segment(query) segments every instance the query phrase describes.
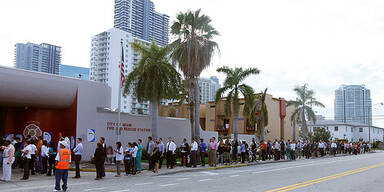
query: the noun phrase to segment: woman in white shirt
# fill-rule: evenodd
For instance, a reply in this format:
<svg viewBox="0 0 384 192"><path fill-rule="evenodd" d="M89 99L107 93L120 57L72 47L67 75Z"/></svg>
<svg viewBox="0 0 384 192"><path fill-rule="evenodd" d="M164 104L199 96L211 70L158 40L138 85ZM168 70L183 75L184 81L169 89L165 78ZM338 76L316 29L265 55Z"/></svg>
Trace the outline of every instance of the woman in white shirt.
<svg viewBox="0 0 384 192"><path fill-rule="evenodd" d="M118 148L114 150L115 152L116 161L117 173L115 176L116 177L120 177L120 167L122 160L123 162L124 153L123 148L121 142L116 142L116 147Z"/></svg>
<svg viewBox="0 0 384 192"><path fill-rule="evenodd" d="M137 170L136 167L136 159L138 150L138 146L136 142L134 142L131 147L131 152L132 156L131 163L131 170L132 168L131 174L134 175L135 175Z"/></svg>
<svg viewBox="0 0 384 192"><path fill-rule="evenodd" d="M43 170L42 170L41 174L45 174L47 173L48 161L48 155L49 157L48 152L49 150L47 146L48 145L46 139L45 141L44 139L43 144L41 148L41 154L40 154L42 158L42 166Z"/></svg>

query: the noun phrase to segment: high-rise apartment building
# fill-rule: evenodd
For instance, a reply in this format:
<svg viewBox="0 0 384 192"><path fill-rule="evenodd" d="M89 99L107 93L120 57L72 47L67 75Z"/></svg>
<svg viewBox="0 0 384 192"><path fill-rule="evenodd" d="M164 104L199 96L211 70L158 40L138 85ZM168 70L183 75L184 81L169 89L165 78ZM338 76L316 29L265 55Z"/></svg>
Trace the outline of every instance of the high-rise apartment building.
<svg viewBox="0 0 384 192"><path fill-rule="evenodd" d="M200 93L201 99L201 103L203 104L210 101L214 101L215 100L216 92L220 87L219 81L217 77L216 76L212 76L209 78L200 78L199 81Z"/></svg>
<svg viewBox="0 0 384 192"><path fill-rule="evenodd" d="M154 40L158 45L163 46L168 45L168 38L169 16L164 14L159 13L155 11L154 3L149 0L115 0L114 23L114 27L124 31L132 33L133 37L135 37L150 42Z"/></svg>
<svg viewBox="0 0 384 192"><path fill-rule="evenodd" d="M15 51L14 64L16 68L35 71L48 73L55 74L60 74L61 58L61 47L45 43L40 44L40 45L32 43L28 43L24 44L23 43L19 43L15 45Z"/></svg>
<svg viewBox="0 0 384 192"><path fill-rule="evenodd" d="M111 29L96 35L92 37L91 50L90 73L90 80L100 82L109 85L111 88L111 104L112 110L118 109L118 97L121 74L120 68L122 51L121 48L121 39L123 39L124 53L124 65L125 77L139 63L140 55L132 50L130 43L137 41L139 41L149 45L149 42L143 41L137 38L133 37L131 33L114 28ZM122 97L121 104L121 111L124 112L136 114L140 113L144 114L148 114L149 105L148 102L142 103L138 103L136 98L132 95L125 96L127 97Z"/></svg>
<svg viewBox="0 0 384 192"><path fill-rule="evenodd" d="M367 125L372 125L372 103L371 99L370 90L365 87L365 85L343 85L335 91L334 111L335 113L335 121L342 122L355 122Z"/></svg>

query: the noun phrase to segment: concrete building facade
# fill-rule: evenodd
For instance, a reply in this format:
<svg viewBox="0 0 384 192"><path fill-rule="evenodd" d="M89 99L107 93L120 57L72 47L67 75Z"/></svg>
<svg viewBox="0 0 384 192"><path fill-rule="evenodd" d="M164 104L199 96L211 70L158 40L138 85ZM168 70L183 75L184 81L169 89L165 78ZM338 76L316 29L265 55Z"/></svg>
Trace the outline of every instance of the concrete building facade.
<svg viewBox="0 0 384 192"><path fill-rule="evenodd" d="M60 74L61 60L61 47L45 43L39 44L29 43L18 43L15 45L15 49L14 64L15 68L28 70L41 72L55 74Z"/></svg>
<svg viewBox="0 0 384 192"><path fill-rule="evenodd" d="M124 31L132 33L134 37L147 41L151 41L154 40L158 45L163 46L168 45L168 38L169 16L164 14L159 13L155 11L155 7L153 2L149 0L115 0L114 23L114 27Z"/></svg>
<svg viewBox="0 0 384 192"><path fill-rule="evenodd" d="M293 139L293 127L290 121L290 116L294 111L294 107L286 107L286 101L282 98L274 98L270 95L266 95L266 103L268 110L268 119L269 123L264 130L265 140L284 139ZM217 131L220 137L225 137L232 135L234 131L233 119L234 121L233 113L231 116L227 116L224 111L224 99L217 104L214 102L209 102L200 105L200 124L203 130L208 131ZM181 105L175 103L171 103L167 106L159 106L159 114L162 116L185 118L189 118L189 107L187 104ZM253 127L247 126L247 118L243 116L244 100L240 99L239 119L238 124L239 134L250 135L256 135L256 131L261 127L259 122L257 127ZM295 138L299 139L299 126L296 126Z"/></svg>
<svg viewBox="0 0 384 192"><path fill-rule="evenodd" d="M335 121L347 123L352 122L368 125L372 125L372 106L371 95L370 90L365 87L365 85L343 85L335 91L334 110L335 117Z"/></svg>
<svg viewBox="0 0 384 192"><path fill-rule="evenodd" d="M383 141L384 133L384 129L379 127L365 125L365 124L356 123L350 122L352 123L347 123L328 120L319 120L321 121L316 121L316 124L313 124L313 122L309 122L308 125L308 130L313 133L316 128L324 128L329 131L330 131L332 138L333 139L346 139L350 141L354 142L362 140L367 142L370 141L370 142Z"/></svg>

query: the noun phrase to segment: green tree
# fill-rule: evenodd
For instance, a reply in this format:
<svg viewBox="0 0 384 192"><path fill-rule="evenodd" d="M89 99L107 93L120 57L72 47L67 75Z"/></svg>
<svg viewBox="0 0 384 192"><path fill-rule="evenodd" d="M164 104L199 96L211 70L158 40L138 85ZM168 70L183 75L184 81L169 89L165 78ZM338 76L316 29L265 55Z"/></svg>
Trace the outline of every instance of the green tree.
<svg viewBox="0 0 384 192"><path fill-rule="evenodd" d="M189 11L177 14L177 20L171 25L171 34L175 36L176 40L171 43L170 46L172 50L171 56L173 63L178 65L189 85L187 86L189 91L188 96L190 107L191 133L193 138L199 140L200 136L200 91L198 83L198 79L202 71L210 65L213 54L218 48L218 44L212 40L215 36L220 35L211 24L211 20L209 16L199 14L201 13L199 8L196 12Z"/></svg>
<svg viewBox="0 0 384 192"><path fill-rule="evenodd" d="M306 119L307 121L307 119L311 121L316 122L316 118L315 113L312 108L312 106L323 107L325 107L321 102L317 101L313 94L315 94L313 90L308 89L306 84L302 86L298 86L293 89L297 96L296 100L292 100L287 102L287 106L294 106L295 110L291 117L291 120L295 119L295 115L300 117L302 133L303 133L303 139L306 140L307 134L308 133Z"/></svg>
<svg viewBox="0 0 384 192"><path fill-rule="evenodd" d="M234 111L234 135L235 139L238 139L238 130L239 108L239 102L240 94L244 95L244 100L245 100L243 113L246 117L250 112L250 108L253 104L255 99L254 92L253 88L245 84L241 84L247 77L253 74L259 74L259 70L256 68L251 68L247 69L239 68L232 69L225 66L224 67L218 68L217 72L225 73L226 77L223 87L217 90L215 100L217 104L222 98L224 94L228 92L226 96L225 101L224 108L226 115L230 116L232 113L232 107Z"/></svg>
<svg viewBox="0 0 384 192"><path fill-rule="evenodd" d="M248 118L248 122L254 126L257 124L260 125L260 129L257 130L256 133L260 140L264 140L264 135L265 131L264 130L267 125L268 127L268 109L266 103L265 104L266 95L268 88L267 88L259 94L256 95L256 100L251 107L250 112L247 116Z"/></svg>
<svg viewBox="0 0 384 192"><path fill-rule="evenodd" d="M156 140L158 136L158 105L162 99L177 99L180 91L181 83L181 76L174 67L170 64L167 56L169 55L169 49L160 47L153 42L149 47L137 42L131 44L133 50L140 53L141 57L137 67L127 75L124 92L125 95L132 92L135 95L139 102L150 101L151 103L152 131L152 137Z"/></svg>
<svg viewBox="0 0 384 192"><path fill-rule="evenodd" d="M308 134L312 141L316 142L323 141L327 142L331 140L331 135L330 131L329 131L322 127L323 128L318 127L314 127L314 129L313 134Z"/></svg>

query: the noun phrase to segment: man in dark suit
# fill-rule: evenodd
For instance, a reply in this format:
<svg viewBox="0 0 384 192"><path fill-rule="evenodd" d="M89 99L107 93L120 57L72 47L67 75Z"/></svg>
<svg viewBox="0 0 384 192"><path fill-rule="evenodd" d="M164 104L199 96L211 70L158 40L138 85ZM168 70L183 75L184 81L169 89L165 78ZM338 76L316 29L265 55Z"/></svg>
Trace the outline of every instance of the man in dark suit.
<svg viewBox="0 0 384 192"><path fill-rule="evenodd" d="M107 147L106 149L105 138L103 137L100 138L100 143L101 143L104 149L105 158L107 158L107 149L106 151ZM102 169L102 177L105 177L105 166L103 162Z"/></svg>

